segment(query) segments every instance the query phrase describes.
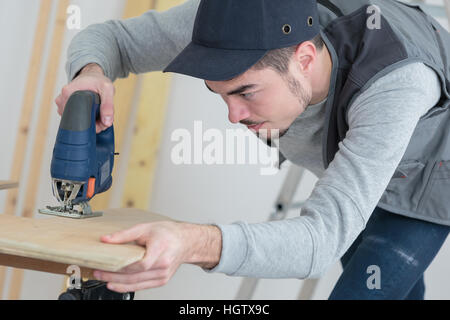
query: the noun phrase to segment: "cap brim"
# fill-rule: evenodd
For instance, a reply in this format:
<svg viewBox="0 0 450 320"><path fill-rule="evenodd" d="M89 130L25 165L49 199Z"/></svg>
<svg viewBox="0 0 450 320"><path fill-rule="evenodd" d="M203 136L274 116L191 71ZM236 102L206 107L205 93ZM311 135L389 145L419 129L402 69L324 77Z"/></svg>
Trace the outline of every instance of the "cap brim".
<svg viewBox="0 0 450 320"><path fill-rule="evenodd" d="M205 80L214 81L224 81L229 80L243 73L249 69L261 59L268 50L235 50L211 48L199 45L192 42L164 69L164 72L172 72L186 75Z"/></svg>

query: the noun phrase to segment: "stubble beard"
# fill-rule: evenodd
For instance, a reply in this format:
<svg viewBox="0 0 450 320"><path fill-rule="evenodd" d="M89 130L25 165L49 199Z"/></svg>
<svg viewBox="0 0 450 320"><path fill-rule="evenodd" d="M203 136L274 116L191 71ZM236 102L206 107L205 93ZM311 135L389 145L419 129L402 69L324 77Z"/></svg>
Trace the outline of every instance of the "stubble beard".
<svg viewBox="0 0 450 320"><path fill-rule="evenodd" d="M306 90L297 79L295 79L289 72L288 74L283 76L283 77L287 84L292 94L297 97L301 107L302 113L306 110L310 103L312 98L310 93L309 95ZM266 137L260 137L259 132L255 132L258 138L264 138L269 147L273 145L272 137L272 133ZM277 139L279 139L285 135L289 130L291 123L288 128L283 129L279 129L279 133Z"/></svg>

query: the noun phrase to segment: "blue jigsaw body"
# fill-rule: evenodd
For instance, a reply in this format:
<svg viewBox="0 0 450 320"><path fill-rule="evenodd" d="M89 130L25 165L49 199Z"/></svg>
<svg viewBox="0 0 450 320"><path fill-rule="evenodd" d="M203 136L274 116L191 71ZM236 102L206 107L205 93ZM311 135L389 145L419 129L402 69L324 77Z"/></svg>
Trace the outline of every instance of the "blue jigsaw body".
<svg viewBox="0 0 450 320"><path fill-rule="evenodd" d="M112 182L112 177L111 175L114 163L114 154L115 150L113 125L101 133L96 134L96 120L99 116L100 104L100 99L97 93L89 91L77 91L71 95L65 107L55 142L51 164L51 176L54 181L62 180L71 182L84 183L71 203L76 204L90 200L93 196L108 190L111 186ZM59 190L53 190L54 193L59 191L61 200L63 196Z"/></svg>

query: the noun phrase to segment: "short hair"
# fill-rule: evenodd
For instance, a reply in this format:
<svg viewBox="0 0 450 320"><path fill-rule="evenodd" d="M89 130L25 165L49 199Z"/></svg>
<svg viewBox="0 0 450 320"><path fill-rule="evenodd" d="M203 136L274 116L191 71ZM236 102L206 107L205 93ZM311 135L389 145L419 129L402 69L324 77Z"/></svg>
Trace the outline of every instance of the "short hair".
<svg viewBox="0 0 450 320"><path fill-rule="evenodd" d="M282 75L286 74L288 72L290 59L295 52L298 45L294 46L271 50L267 52L265 56L254 65L255 69L259 70L270 67ZM323 48L324 44L323 40L320 34L319 34L310 40L316 47L320 52Z"/></svg>

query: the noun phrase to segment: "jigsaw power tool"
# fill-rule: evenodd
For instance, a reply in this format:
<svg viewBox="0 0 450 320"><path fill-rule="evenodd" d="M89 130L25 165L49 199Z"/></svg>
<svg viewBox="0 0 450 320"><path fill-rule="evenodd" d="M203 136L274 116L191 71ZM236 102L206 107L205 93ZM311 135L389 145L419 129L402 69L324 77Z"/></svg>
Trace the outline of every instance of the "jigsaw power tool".
<svg viewBox="0 0 450 320"><path fill-rule="evenodd" d="M112 185L112 172L115 153L113 125L101 133L96 134L96 122L100 113L100 96L92 91L77 91L71 95L66 105L62 116L53 151L51 163L51 173L53 194L59 202L60 206L48 206L44 209L39 209L40 213L81 219L103 215L101 212L93 212L88 202L94 195L107 191Z"/></svg>

